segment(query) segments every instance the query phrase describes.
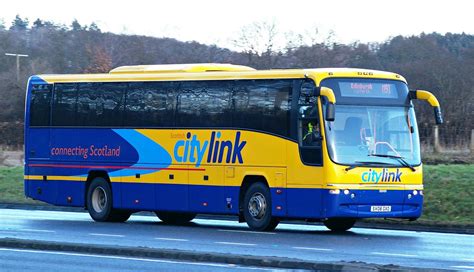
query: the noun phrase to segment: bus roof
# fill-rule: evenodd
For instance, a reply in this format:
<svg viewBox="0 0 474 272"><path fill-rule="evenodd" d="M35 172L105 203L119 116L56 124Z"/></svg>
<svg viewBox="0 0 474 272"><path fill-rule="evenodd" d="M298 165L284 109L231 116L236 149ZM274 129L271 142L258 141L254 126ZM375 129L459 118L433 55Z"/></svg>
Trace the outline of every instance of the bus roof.
<svg viewBox="0 0 474 272"><path fill-rule="evenodd" d="M327 68L305 69L283 69L257 70L247 66L227 64L205 63L198 64L175 64L153 65L124 66L113 69L109 73L99 74L65 74L39 75L37 76L48 83L83 82L106 82L129 81L168 81L205 80L225 80L248 79L292 78L301 78L310 77L315 79L318 86L322 80L327 78L344 77L370 78L399 80L406 83L406 80L401 76L395 73L373 70L353 68Z"/></svg>

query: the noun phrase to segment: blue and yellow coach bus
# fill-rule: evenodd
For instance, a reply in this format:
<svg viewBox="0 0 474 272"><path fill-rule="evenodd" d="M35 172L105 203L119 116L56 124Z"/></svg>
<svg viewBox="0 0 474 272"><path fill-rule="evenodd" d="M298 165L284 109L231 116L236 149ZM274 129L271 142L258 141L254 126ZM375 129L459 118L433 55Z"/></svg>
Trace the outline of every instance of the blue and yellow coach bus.
<svg viewBox="0 0 474 272"><path fill-rule="evenodd" d="M426 100L434 108L437 124L442 122L438 100L428 91L409 91L405 79L396 73L356 69L303 69L258 71L250 67L226 64L185 64L177 65L124 66L114 69L107 74L59 75L31 76L27 89L25 119L25 193L27 197L56 205L85 207L95 221L126 221L135 211L154 211L162 221L177 224L190 221L198 214L225 214L237 216L254 230L272 230L283 219L322 221L331 230L340 231L350 229L357 219L373 217L415 219L421 215L423 198L422 169L418 131L412 101L416 99Z"/></svg>

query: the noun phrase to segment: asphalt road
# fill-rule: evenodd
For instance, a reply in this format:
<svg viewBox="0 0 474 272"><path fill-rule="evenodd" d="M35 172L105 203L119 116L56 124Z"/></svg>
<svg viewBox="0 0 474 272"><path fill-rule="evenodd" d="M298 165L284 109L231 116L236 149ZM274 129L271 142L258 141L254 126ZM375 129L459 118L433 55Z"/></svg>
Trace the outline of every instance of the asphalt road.
<svg viewBox="0 0 474 272"><path fill-rule="evenodd" d="M332 233L322 226L308 225L282 224L273 232L260 232L250 231L246 225L224 220L214 220L196 219L186 226L173 226L165 225L153 216L134 215L125 223L101 223L93 222L87 213L5 209L0 209L0 238L11 238L61 242L68 242L99 245L113 245L183 250L200 252L283 257L322 262L356 261L379 264L391 264L410 267L467 270L474 270L474 235L353 228L350 232L339 234ZM164 269L182 264L183 270L240 269L240 267L227 267L226 265L203 267L186 263L179 264L162 260L160 268ZM40 253L24 251L11 251L0 249L0 259L9 254L19 257L27 254L32 261ZM146 261L120 259L138 270L147 271L147 265L157 268ZM50 254L51 261L58 258L66 264L72 258L80 264L80 259L88 256L75 256ZM94 266L93 262L99 262L96 257L83 264ZM110 264L115 264L120 261L109 257ZM120 266L125 270L128 266Z"/></svg>
<svg viewBox="0 0 474 272"><path fill-rule="evenodd" d="M170 260L116 256L63 252L34 250L16 249L0 248L0 271L80 271L144 271L201 271L205 272L212 271L275 271L277 269L249 267L225 264L190 262Z"/></svg>

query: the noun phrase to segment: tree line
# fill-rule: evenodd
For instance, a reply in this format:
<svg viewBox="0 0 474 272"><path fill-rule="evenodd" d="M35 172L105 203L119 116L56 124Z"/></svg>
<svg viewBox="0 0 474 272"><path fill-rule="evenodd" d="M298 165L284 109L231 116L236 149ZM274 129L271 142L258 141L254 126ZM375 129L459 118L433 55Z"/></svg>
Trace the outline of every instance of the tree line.
<svg viewBox="0 0 474 272"><path fill-rule="evenodd" d="M68 26L38 19L31 23L25 18L16 16L8 29L0 20L0 91L2 95L0 101L0 144L16 145L22 143L22 128L24 105L24 95L28 76L35 74L60 73L99 73L106 72L115 67L125 65L212 62L247 65L258 69L287 68L351 67L384 70L399 73L407 79L411 89L425 89L431 91L440 99L446 122L440 129L441 140L448 144L467 143L473 128L474 106L474 36L463 33L459 34L448 33L443 35L437 33L423 34L408 37L398 36L379 43L362 43L342 44L332 41L330 36L323 37L310 34L281 33L274 23L254 23L242 28L242 32L237 34L233 43L240 50L236 51L212 45L207 45L196 42L184 42L169 38L158 38L134 35L122 35L104 32L94 23L82 26L76 19ZM434 124L432 109L424 104L415 102L422 140L428 141ZM28 58L21 58L20 81L16 77L16 59L4 53L14 53L29 54ZM317 33L317 29L312 29L312 34ZM282 36L284 41L281 46Z"/></svg>

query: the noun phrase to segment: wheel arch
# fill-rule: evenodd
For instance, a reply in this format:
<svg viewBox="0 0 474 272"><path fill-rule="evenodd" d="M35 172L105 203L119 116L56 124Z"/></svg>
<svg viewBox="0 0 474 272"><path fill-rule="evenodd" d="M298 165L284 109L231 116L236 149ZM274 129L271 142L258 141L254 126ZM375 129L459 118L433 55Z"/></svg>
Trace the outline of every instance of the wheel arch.
<svg viewBox="0 0 474 272"><path fill-rule="evenodd" d="M87 209L87 194L90 186L92 182L95 178L100 177L104 178L109 184L111 190L112 192L112 187L109 175L108 175L107 171L103 170L93 170L89 171L85 186L84 197L85 208Z"/></svg>
<svg viewBox="0 0 474 272"><path fill-rule="evenodd" d="M248 188L253 184L258 182L262 183L269 188L270 188L266 177L262 174L249 174L244 177L244 178L240 187L239 192L239 221L243 221L243 205L245 194Z"/></svg>

